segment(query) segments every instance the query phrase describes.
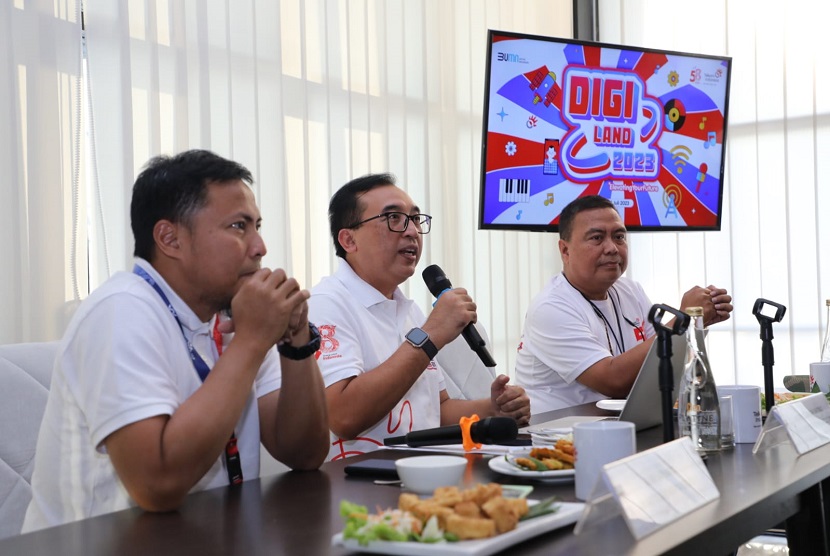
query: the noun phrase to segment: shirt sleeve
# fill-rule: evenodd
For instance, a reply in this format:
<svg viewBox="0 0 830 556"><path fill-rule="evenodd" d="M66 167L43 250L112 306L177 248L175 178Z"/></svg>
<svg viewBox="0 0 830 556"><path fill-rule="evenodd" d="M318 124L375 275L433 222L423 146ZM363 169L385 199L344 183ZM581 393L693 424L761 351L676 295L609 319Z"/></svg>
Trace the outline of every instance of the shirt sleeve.
<svg viewBox="0 0 830 556"><path fill-rule="evenodd" d="M359 327L354 317L349 315L347 307L334 297L326 294L313 294L309 299L309 320L316 325L322 338L317 362L326 387L342 380L363 374L365 367Z"/></svg>
<svg viewBox="0 0 830 556"><path fill-rule="evenodd" d="M611 356L604 337L601 342L583 312L576 308L564 298L554 296L539 304L528 313L525 333L532 347L534 355L544 364L559 374L566 383L571 384L587 369L600 360Z"/></svg>
<svg viewBox="0 0 830 556"><path fill-rule="evenodd" d="M279 355L274 345L267 353L265 357L255 380L255 387L256 397L259 398L281 388L281 367Z"/></svg>
<svg viewBox="0 0 830 556"><path fill-rule="evenodd" d="M94 444L101 449L101 443L113 432L129 424L158 415L171 415L179 405L181 385L177 385L170 366L189 361L181 332L175 329L176 321L164 322L159 319L158 310L145 300L129 295L118 295L103 300L84 318L90 321L77 328L76 335L64 356L69 358L68 365L67 382L79 405L84 411ZM172 348L182 349L183 358L170 359ZM194 374L194 382L199 377Z"/></svg>
<svg viewBox="0 0 830 556"><path fill-rule="evenodd" d="M635 294L637 296L637 300L640 305L642 313L645 317L644 322L644 333L646 339L653 337L656 333L653 324L648 319L648 315L653 305L639 282L634 282Z"/></svg>

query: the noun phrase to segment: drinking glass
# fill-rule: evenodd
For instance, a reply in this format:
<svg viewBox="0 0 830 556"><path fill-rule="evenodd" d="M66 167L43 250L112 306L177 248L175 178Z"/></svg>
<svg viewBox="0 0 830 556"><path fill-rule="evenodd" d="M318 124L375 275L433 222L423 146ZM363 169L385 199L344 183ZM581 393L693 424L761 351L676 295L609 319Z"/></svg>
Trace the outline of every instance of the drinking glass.
<svg viewBox="0 0 830 556"><path fill-rule="evenodd" d="M720 395L719 402L721 421L721 437L720 439L721 449L729 449L734 447L735 440L734 433L733 412L732 395Z"/></svg>

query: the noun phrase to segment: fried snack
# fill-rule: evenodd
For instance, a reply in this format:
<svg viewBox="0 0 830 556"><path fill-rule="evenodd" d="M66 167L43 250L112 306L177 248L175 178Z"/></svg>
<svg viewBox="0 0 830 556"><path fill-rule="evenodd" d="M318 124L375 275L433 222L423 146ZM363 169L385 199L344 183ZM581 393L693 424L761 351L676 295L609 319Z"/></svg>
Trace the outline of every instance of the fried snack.
<svg viewBox="0 0 830 556"><path fill-rule="evenodd" d="M408 511L417 504L421 502L419 496L413 493L401 493L399 497L399 501L398 506L400 510Z"/></svg>
<svg viewBox="0 0 830 556"><path fill-rule="evenodd" d="M464 517L468 517L477 518L483 517L480 507L476 503L472 501L466 501L456 504L453 509L456 513Z"/></svg>
<svg viewBox="0 0 830 556"><path fill-rule="evenodd" d="M447 487L439 487L434 490L432 501L437 504L444 506L451 507L461 503L463 499L461 492L457 487L453 486Z"/></svg>
<svg viewBox="0 0 830 556"><path fill-rule="evenodd" d="M402 493L399 497L399 509L410 513L423 523L435 515L439 527L449 533L455 534L460 540L486 538L515 529L519 519L528 512L527 499L504 499L501 485L496 483L479 484L472 488L463 491L455 487L442 487L435 490L432 498L422 500L414 493Z"/></svg>
<svg viewBox="0 0 830 556"><path fill-rule="evenodd" d="M547 459L554 458L554 452L552 448L540 447L534 447L530 453L530 457L542 460Z"/></svg>
<svg viewBox="0 0 830 556"><path fill-rule="evenodd" d="M514 512L512 508L504 498L494 498L486 502L482 507L485 514L495 522L496 531L500 534L514 529L518 523L518 517Z"/></svg>
<svg viewBox="0 0 830 556"><path fill-rule="evenodd" d="M529 507L526 498L504 498L505 501L511 508L520 519L527 514L529 510Z"/></svg>
<svg viewBox="0 0 830 556"><path fill-rule="evenodd" d="M558 459L552 458L547 458L549 459L544 459L540 460L547 466L548 470L562 470L571 468L573 467Z"/></svg>
<svg viewBox="0 0 830 556"><path fill-rule="evenodd" d="M472 501L481 506L488 500L503 494L501 485L496 483L491 483L487 484L479 484L475 487L462 492L463 499L466 501Z"/></svg>
<svg viewBox="0 0 830 556"><path fill-rule="evenodd" d="M495 536L496 532L496 525L493 519L475 518L466 517L453 513L447 518L445 530L456 535L460 540L479 539Z"/></svg>
<svg viewBox="0 0 830 556"><path fill-rule="evenodd" d="M575 459L574 455L566 453L557 449L554 449L554 457L560 460L573 466Z"/></svg>
<svg viewBox="0 0 830 556"><path fill-rule="evenodd" d="M535 471L540 470L537 465L536 462L529 458L517 457L515 459L515 463L523 468L531 471Z"/></svg>
<svg viewBox="0 0 830 556"><path fill-rule="evenodd" d="M572 441L563 439L559 439L555 445L556 449L561 451L572 456L575 454L575 449Z"/></svg>
<svg viewBox="0 0 830 556"><path fill-rule="evenodd" d="M573 468L575 460L575 452L572 441L563 439L559 439L553 447L537 447L532 449L530 453L530 458L535 458L542 461L550 469L569 469ZM557 460L564 463L563 467L554 463L548 463L550 460ZM528 458L517 458L517 463L524 466L519 460ZM527 467L531 470L538 470L534 467Z"/></svg>
<svg viewBox="0 0 830 556"><path fill-rule="evenodd" d="M455 514L452 508L436 504L429 499L418 502L408 510L423 522L425 522L433 515L437 517L439 527L446 530L446 524L449 517Z"/></svg>

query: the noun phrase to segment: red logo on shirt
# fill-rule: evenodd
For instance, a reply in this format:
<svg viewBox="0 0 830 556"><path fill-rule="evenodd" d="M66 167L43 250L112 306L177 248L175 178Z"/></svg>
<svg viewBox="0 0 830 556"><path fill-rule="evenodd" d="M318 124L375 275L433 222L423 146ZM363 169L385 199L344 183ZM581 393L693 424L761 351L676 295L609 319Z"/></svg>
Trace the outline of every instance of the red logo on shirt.
<svg viewBox="0 0 830 556"><path fill-rule="evenodd" d="M318 328L321 340L320 348L320 352L325 353L331 353L337 350L339 346L339 341L334 338L336 326L327 324L325 325L320 325Z"/></svg>
<svg viewBox="0 0 830 556"><path fill-rule="evenodd" d="M395 432L404 424L405 413L408 409L408 428L406 432L411 432L413 424L412 406L409 400L405 400L400 407L397 423L393 424L393 412L388 413L387 432L391 434Z"/></svg>
<svg viewBox="0 0 830 556"><path fill-rule="evenodd" d="M638 318L635 322L636 325L634 329L634 334L637 341L640 342L646 341L645 340L644 330L641 319Z"/></svg>
<svg viewBox="0 0 830 556"><path fill-rule="evenodd" d="M332 457L332 461L336 461L340 459L344 459L351 456L362 454L366 452L358 449L346 450L344 446L345 440L339 438L331 444L338 447L339 453ZM383 447L382 443L374 439L366 437L357 437L351 441L351 447L355 447L360 442L370 443L379 447ZM358 445L361 449L363 446ZM372 447L368 449L375 449Z"/></svg>

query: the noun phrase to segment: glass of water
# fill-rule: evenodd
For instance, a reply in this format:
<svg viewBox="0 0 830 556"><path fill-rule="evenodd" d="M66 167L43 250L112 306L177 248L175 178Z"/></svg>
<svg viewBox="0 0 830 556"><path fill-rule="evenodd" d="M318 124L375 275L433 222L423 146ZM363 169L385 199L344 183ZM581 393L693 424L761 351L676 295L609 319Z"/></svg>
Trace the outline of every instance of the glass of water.
<svg viewBox="0 0 830 556"><path fill-rule="evenodd" d="M734 447L734 430L732 395L720 395L719 400L721 431L721 437L720 439L721 449L729 449Z"/></svg>

